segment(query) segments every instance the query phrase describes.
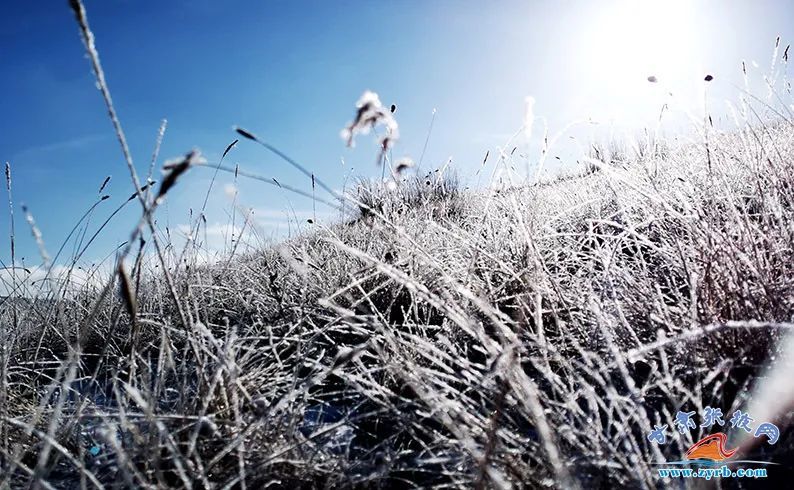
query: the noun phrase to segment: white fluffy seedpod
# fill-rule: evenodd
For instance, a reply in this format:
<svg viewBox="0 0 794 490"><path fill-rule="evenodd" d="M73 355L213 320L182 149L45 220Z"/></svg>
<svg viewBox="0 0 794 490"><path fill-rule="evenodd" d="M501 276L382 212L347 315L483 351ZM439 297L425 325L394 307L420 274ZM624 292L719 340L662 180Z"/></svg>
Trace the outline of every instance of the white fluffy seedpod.
<svg viewBox="0 0 794 490"><path fill-rule="evenodd" d="M370 91L365 91L356 103L357 111L354 120L345 127L341 133L342 138L346 140L348 146L354 146L354 139L357 134L368 134L375 126L382 125L386 130L386 134L380 139L379 144L384 151L392 147L394 143L399 137L399 127L390 109L384 108L377 93Z"/></svg>

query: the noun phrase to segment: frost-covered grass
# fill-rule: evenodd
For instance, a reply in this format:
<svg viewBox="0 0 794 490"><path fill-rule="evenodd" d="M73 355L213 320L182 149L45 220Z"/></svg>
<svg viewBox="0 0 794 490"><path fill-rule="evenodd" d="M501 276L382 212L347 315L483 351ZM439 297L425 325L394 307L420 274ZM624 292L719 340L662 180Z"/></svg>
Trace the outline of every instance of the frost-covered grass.
<svg viewBox="0 0 794 490"><path fill-rule="evenodd" d="M540 185L497 191L464 191L444 176L410 177L394 190L369 186L359 198L371 213L232 260L171 270L168 281L159 270L133 269L134 323L123 295L86 291L69 299L3 304L4 344L8 351L2 475L16 487L34 481L59 485L246 487L281 486L658 486L652 462L678 459L702 429L663 447L646 439L653 426L668 423L679 408L723 407L725 413L748 405L749 390L772 355L781 330L791 326L794 298L794 213L794 132L788 122L712 136L709 163L702 144L670 149L663 157L615 165L596 163L598 170ZM788 472L793 447L785 435L775 447L753 449L753 458L781 462L769 472Z"/></svg>
<svg viewBox="0 0 794 490"><path fill-rule="evenodd" d="M354 215L290 240L207 263L196 246L183 249L164 242L151 221L159 201L198 160L196 155L172 163L160 187L130 197L142 205L142 218L114 271L67 295L28 295L0 300L0 488L155 487L213 488L376 487L576 488L661 487L653 463L678 460L705 428L658 446L646 438L655 425L671 424L675 411L720 407L728 414L751 403L751 388L764 384L764 368L783 357L777 342L794 322L794 124L782 113L771 122L755 119L728 133L712 129L687 145L639 145L631 157L609 158L600 150L585 170L540 184L496 190L462 188L450 171L397 175L398 185L361 184L346 206ZM785 404L774 419L783 430L779 443L749 448L746 458L781 463L768 469L771 479L790 478L794 446L785 428L791 416Z"/></svg>

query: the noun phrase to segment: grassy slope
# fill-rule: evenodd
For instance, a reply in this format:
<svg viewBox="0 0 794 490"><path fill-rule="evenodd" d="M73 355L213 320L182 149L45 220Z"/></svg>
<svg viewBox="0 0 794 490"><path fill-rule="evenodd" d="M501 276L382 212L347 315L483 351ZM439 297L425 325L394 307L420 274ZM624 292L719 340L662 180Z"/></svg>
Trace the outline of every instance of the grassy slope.
<svg viewBox="0 0 794 490"><path fill-rule="evenodd" d="M500 191L464 191L442 176L411 179L394 191L371 189L360 197L374 212L232 261L172 270L173 293L157 270L139 272L135 323L118 294L99 302L94 290L58 304L17 305L17 327L6 329L10 351L1 475L13 475L15 485L36 479L63 486L95 480L110 485L241 485L256 489L275 479L283 486L459 485L464 486L655 486L653 461L678 460L699 433L656 447L645 438L653 425L669 423L677 410L722 407L725 414L744 406L783 324L794 314L794 166L791 124L711 136L710 147L691 145L622 165L599 164L598 170L538 186ZM776 447L756 449L755 459L790 460L793 444L783 437ZM11 304L0 307L4 325L13 325Z"/></svg>

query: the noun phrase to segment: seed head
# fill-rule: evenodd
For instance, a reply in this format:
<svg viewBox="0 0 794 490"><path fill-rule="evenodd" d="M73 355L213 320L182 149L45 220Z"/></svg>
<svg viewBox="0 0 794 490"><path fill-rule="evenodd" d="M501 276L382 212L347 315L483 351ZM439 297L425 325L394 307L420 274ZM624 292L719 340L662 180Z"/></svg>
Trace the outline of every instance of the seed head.
<svg viewBox="0 0 794 490"><path fill-rule="evenodd" d="M405 157L398 161L395 167L395 175L398 177L402 175L406 171L415 166L415 165L412 159L407 157Z"/></svg>
<svg viewBox="0 0 794 490"><path fill-rule="evenodd" d="M393 110L387 111L383 106L377 94L370 91L365 91L356 104L357 110L354 120L347 127L342 130L341 135L349 147L354 146L354 139L357 134L367 134L374 128L379 125L385 127L386 131L386 135L381 138L379 143L383 151L392 147L394 143L399 137L399 130L398 125L392 114L396 109L396 105L392 105Z"/></svg>
<svg viewBox="0 0 794 490"><path fill-rule="evenodd" d="M162 182L155 201L161 200L174 185L179 177L191 167L196 164L201 163L203 159L197 150L193 150L182 158L168 161L163 166L163 170L169 171L165 176Z"/></svg>

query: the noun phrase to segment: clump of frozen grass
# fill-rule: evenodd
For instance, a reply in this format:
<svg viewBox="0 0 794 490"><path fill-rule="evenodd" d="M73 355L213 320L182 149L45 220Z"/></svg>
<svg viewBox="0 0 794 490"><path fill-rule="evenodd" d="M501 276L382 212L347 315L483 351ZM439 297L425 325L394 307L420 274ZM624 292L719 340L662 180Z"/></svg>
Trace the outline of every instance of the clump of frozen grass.
<svg viewBox="0 0 794 490"><path fill-rule="evenodd" d="M358 204L359 213L355 218L367 219L376 215L381 220L401 219L406 214L422 216L439 221L459 217L466 205L467 199L455 171L448 167L432 171L422 175L409 173L409 169L413 168L412 161L403 159L393 170L391 177L382 181L360 180L356 187L353 201Z"/></svg>

